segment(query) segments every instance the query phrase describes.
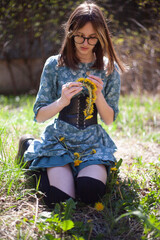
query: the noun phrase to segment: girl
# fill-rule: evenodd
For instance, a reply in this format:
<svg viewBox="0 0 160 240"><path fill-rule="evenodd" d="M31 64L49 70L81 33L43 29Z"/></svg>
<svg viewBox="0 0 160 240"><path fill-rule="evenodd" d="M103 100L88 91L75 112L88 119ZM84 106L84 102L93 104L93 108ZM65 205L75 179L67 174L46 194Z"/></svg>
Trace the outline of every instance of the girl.
<svg viewBox="0 0 160 240"><path fill-rule="evenodd" d="M77 199L88 204L94 203L105 194L107 175L109 173L110 167L114 165L115 159L114 154L116 147L114 143L102 127L97 121L97 112L106 125L110 124L116 119L118 112L118 103L120 92L120 79L119 70L124 71L123 66L116 54L112 44L109 31L104 17L99 7L93 3L84 2L76 8L67 21L65 31L65 37L60 52L57 56L51 56L46 62L42 73L39 91L34 105L35 121L39 122L43 122L54 117L59 113L58 118L54 119L46 128L40 140L32 140L27 137L22 140L20 146L26 146L24 157L25 161L30 162L30 170L39 170L41 177L40 188L45 194L45 203L52 208L54 203L67 200L69 198ZM87 117L86 108L93 104L92 109L89 110L91 114ZM90 96L93 91L95 94L95 99ZM84 88L89 84L90 88Z"/></svg>

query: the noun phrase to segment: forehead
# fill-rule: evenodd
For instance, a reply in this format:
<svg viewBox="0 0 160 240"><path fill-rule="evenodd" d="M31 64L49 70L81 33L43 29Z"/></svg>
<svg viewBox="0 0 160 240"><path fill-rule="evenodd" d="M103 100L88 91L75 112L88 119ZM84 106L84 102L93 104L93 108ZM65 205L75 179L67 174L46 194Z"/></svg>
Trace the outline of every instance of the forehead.
<svg viewBox="0 0 160 240"><path fill-rule="evenodd" d="M91 22L87 22L82 28L77 29L77 33L78 32L89 35L94 34L96 34L96 31L93 26Z"/></svg>

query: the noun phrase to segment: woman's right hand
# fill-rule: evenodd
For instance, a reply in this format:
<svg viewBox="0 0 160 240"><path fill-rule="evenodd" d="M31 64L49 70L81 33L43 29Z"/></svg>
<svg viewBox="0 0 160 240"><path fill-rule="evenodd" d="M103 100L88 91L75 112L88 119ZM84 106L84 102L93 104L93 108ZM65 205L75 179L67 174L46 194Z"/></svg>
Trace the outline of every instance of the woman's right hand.
<svg viewBox="0 0 160 240"><path fill-rule="evenodd" d="M70 104L71 98L75 95L81 91L82 91L83 87L82 88L82 83L78 82L69 82L65 84L62 87L62 91L61 96L59 100L59 104L60 102L64 107Z"/></svg>
<svg viewBox="0 0 160 240"><path fill-rule="evenodd" d="M43 122L51 118L57 114L59 112L66 106L70 104L71 99L74 95L78 93L83 89L81 85L83 84L79 82L70 82L68 83L63 85L62 87L62 91L61 96L59 99L52 103L46 106L40 108L37 114L36 120L38 121L36 122Z"/></svg>

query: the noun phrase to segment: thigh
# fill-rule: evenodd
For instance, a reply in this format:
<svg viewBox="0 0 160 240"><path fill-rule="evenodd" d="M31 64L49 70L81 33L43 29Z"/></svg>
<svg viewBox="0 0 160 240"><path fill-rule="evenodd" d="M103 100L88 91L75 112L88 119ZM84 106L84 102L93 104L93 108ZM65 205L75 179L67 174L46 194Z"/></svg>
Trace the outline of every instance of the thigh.
<svg viewBox="0 0 160 240"><path fill-rule="evenodd" d="M69 195L74 198L75 196L75 192L74 179L72 171L69 165L67 164L68 165L57 167L55 167L47 168L47 172L50 185L56 187Z"/></svg>
<svg viewBox="0 0 160 240"><path fill-rule="evenodd" d="M97 179L101 181L105 184L106 184L107 178L107 174L106 167L104 165L100 164L98 165L90 165L80 170L77 177L91 177Z"/></svg>

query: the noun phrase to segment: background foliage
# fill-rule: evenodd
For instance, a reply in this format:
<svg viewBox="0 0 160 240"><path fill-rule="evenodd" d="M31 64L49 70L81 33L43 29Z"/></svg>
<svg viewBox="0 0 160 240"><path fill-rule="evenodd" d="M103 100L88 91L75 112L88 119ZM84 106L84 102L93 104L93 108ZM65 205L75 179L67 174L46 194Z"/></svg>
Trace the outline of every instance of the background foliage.
<svg viewBox="0 0 160 240"><path fill-rule="evenodd" d="M156 93L160 91L159 80L160 73L159 69L160 61L160 49L159 44L160 24L160 4L159 0L119 0L115 1L109 0L95 0L95 3L99 4L105 14L115 47L123 61L129 65L129 71L122 76L122 93L125 93L133 91L144 91ZM73 9L78 5L84 1L80 0L71 1L53 0L26 0L22 1L10 0L1 0L0 5L0 47L2 50L0 53L0 59L4 59L9 62L13 59L20 58L24 59L26 63L32 58L39 58L45 61L47 57L53 54L57 54L60 48L64 33L62 25L66 22L68 17ZM31 88L37 88L38 84L31 84ZM32 72L29 68L28 71Z"/></svg>

